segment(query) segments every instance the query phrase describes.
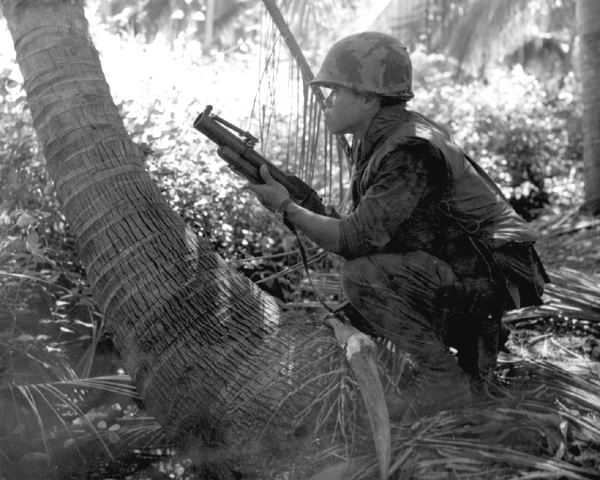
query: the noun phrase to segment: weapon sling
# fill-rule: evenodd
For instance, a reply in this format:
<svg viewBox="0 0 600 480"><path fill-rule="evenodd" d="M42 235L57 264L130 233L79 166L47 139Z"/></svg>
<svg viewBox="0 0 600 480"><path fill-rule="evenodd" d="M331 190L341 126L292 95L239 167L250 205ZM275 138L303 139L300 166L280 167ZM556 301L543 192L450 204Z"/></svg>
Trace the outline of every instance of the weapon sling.
<svg viewBox="0 0 600 480"><path fill-rule="evenodd" d="M234 172L252 182L260 184L264 183L259 171L261 166L266 165L272 177L279 183L285 186L294 202L314 213L325 215L325 208L321 199L310 186L295 176L286 174L253 149L259 139L247 132L211 112L214 108L210 105L194 120L193 127L218 145L217 153L228 165ZM328 306L317 291L310 276L305 249L296 229L293 224L284 218L284 224L296 236L303 264L309 281L317 299L329 312L333 312L332 308ZM234 135L232 131L238 134L243 140Z"/></svg>

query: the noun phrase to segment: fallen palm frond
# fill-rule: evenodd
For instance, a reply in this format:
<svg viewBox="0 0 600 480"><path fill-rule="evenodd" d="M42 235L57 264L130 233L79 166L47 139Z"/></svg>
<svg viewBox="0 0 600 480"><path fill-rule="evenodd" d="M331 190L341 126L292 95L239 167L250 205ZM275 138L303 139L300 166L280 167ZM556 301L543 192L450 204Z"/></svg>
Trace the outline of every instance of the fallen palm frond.
<svg viewBox="0 0 600 480"><path fill-rule="evenodd" d="M39 442L50 459L56 446L77 448L79 443L97 440L111 458L113 456L109 444L124 443L130 448L139 448L152 446L155 440L162 438L163 432L154 419L138 416L133 412L124 411L125 403L132 403L138 396L130 378L124 375L120 375L23 385L10 384L2 388L3 415L13 414L17 418L13 432L4 432L0 442L8 442L23 435L32 447Z"/></svg>
<svg viewBox="0 0 600 480"><path fill-rule="evenodd" d="M584 375L576 376L549 362L503 362L499 370L504 371L504 387L510 396L459 410L441 412L423 418L411 425L393 424L390 478L433 479L459 478L463 479L569 479L578 480L598 478L600 470L600 428L598 422L600 407L600 382L594 372ZM352 457L352 475L345 477L360 480L377 478L377 461L371 453ZM310 461L323 465L334 463L341 467L350 459L341 448L315 454Z"/></svg>
<svg viewBox="0 0 600 480"><path fill-rule="evenodd" d="M390 421L384 392L375 358L376 344L370 337L351 326L345 324L334 316L330 316L326 321L334 330L336 338L345 349L347 359L356 379L365 405L371 428L379 465L380 479L385 480L389 479L390 454L391 442Z"/></svg>
<svg viewBox="0 0 600 480"><path fill-rule="evenodd" d="M517 327L529 323L552 320L575 329L581 330L590 334L600 335L600 282L597 276L585 274L575 270L563 268L549 270L549 275L552 283L546 285L543 299L544 305L526 308L508 313L503 319L504 323Z"/></svg>
<svg viewBox="0 0 600 480"><path fill-rule="evenodd" d="M600 226L600 218L590 217L582 214L581 209L577 206L565 212L556 215L549 215L542 217L534 222L537 231L542 240L546 240L549 238L562 236L567 240L569 235L579 231L597 228Z"/></svg>

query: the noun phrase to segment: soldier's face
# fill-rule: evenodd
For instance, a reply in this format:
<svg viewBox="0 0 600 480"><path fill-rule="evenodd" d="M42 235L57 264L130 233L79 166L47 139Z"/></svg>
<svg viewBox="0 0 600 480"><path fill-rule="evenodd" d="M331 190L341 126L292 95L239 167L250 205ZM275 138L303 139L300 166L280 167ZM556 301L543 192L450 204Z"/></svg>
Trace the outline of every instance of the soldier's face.
<svg viewBox="0 0 600 480"><path fill-rule="evenodd" d="M372 118L372 114L369 103L370 101L368 97L357 93L352 90L342 86L332 85L324 89L326 95L325 108L324 113L326 126L331 133L336 135L345 134L352 134L361 138L364 136Z"/></svg>

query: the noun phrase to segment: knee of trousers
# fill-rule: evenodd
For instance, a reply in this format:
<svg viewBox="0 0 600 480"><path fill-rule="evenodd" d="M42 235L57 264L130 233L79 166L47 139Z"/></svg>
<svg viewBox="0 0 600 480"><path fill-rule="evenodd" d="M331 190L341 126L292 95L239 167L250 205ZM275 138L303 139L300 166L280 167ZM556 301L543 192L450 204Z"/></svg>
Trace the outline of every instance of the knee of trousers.
<svg viewBox="0 0 600 480"><path fill-rule="evenodd" d="M413 251L400 254L376 254L345 261L340 272L340 281L346 294L350 295L355 291L370 286L388 286L395 290L402 289L403 285L410 284L433 290L452 284L456 279L449 265L437 258L423 251Z"/></svg>

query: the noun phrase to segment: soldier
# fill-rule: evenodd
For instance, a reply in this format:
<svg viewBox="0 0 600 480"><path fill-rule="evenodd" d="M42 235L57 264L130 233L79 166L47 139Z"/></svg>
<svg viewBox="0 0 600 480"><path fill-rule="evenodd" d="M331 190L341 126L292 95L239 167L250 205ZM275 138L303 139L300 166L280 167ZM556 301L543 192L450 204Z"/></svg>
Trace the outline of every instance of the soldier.
<svg viewBox="0 0 600 480"><path fill-rule="evenodd" d="M281 215L318 245L345 258L341 271L342 288L349 302L345 310L356 325L371 334L388 338L411 355L418 367L421 380L414 401L420 406L437 408L463 404L470 399L488 396L486 381L496 365L502 314L509 309L541 304L543 285L549 281L533 248L536 236L527 223L514 212L492 180L452 141L446 129L428 118L406 108L407 102L413 98L411 61L405 47L394 37L379 32L363 32L346 37L333 45L312 83L330 90L324 109L325 124L333 135L351 134L354 169L351 186L353 203L351 213L338 218L317 215L293 202L285 188L273 180L266 169L260 170L266 184L249 186L266 208ZM458 350L458 362L448 351L450 345Z"/></svg>

